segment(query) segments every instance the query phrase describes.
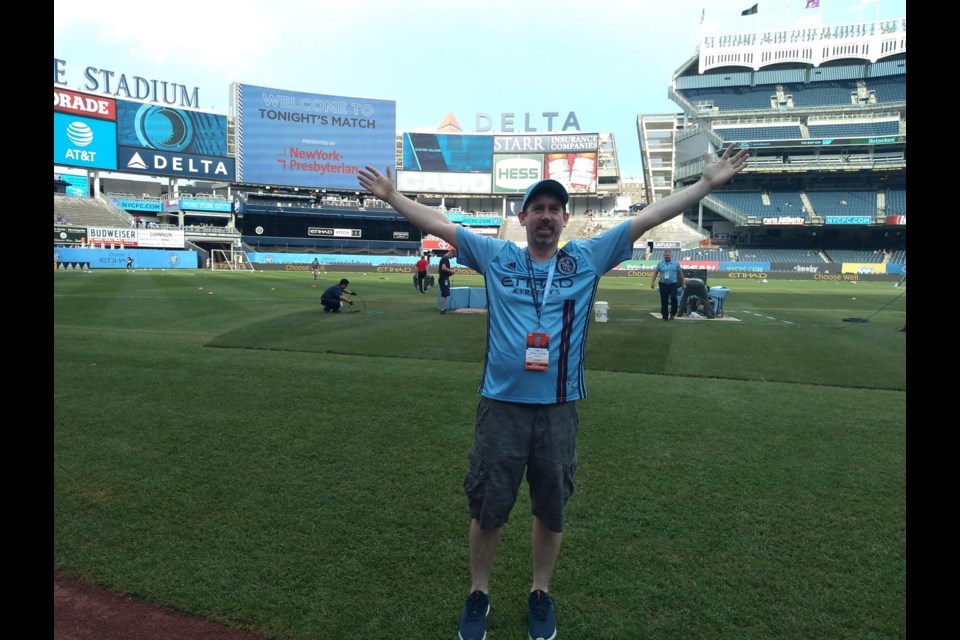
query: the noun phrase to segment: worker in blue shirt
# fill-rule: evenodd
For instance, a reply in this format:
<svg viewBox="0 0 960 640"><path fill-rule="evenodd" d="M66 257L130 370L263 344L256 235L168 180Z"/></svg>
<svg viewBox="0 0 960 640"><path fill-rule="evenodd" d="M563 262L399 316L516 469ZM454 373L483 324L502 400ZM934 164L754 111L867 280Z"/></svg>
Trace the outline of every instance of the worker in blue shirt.
<svg viewBox="0 0 960 640"><path fill-rule="evenodd" d="M675 319L678 309L678 289L684 285L684 275L679 263L672 261L672 250L666 249L663 255L663 259L656 265L651 283L651 289L655 288L659 276L659 290L661 302L661 314L664 321Z"/></svg>

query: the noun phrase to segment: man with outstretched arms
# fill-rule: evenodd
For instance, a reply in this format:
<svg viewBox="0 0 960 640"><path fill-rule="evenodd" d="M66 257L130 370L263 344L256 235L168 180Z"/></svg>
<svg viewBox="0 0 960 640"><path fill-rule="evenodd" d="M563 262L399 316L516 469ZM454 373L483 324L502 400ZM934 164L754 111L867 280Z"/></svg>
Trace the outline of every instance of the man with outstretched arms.
<svg viewBox="0 0 960 640"><path fill-rule="evenodd" d="M706 152L702 178L692 186L647 206L640 214L590 239L568 241L561 249L558 242L569 217L566 207L569 197L563 185L548 178L528 187L518 219L526 231L526 246L477 234L451 221L438 210L413 201L398 192L389 166L383 174L369 165L359 173L359 185L403 215L410 223L456 247L458 262L484 275L488 306L487 353L480 385L474 441L469 453L464 485L471 519L469 535L471 587L460 618L459 640L483 640L486 635L486 620L490 610L489 579L502 528L507 521L525 472L528 479L532 511L533 576L528 601L528 636L534 639L552 640L556 635L556 617L549 585L561 545L565 507L573 491L576 471L576 436L580 425L575 401L587 396L583 373L588 320L600 277L632 254L632 245L648 230L682 213L747 166L748 153L731 145L715 160Z"/></svg>

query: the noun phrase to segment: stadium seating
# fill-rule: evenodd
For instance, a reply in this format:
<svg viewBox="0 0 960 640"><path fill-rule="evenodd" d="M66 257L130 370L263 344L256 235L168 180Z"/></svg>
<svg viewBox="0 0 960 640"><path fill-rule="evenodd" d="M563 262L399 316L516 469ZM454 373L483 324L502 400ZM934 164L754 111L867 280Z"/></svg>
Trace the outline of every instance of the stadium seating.
<svg viewBox="0 0 960 640"><path fill-rule="evenodd" d="M768 216L780 216L801 217L806 218L807 214L804 203L799 192L791 191L769 191L770 205L767 209L767 213L762 214Z"/></svg>
<svg viewBox="0 0 960 640"><path fill-rule="evenodd" d="M839 124L812 124L808 126L810 138L855 137L863 137L895 135L899 133L899 121L886 121L884 122L854 122Z"/></svg>
<svg viewBox="0 0 960 640"><path fill-rule="evenodd" d="M907 213L906 208L906 189L896 188L891 188L886 190L886 215L904 215Z"/></svg>
<svg viewBox="0 0 960 640"><path fill-rule="evenodd" d="M767 110L771 109L771 98L776 92L773 86L765 87L745 87L694 89L687 89L678 92L694 105L707 104L715 106L722 112Z"/></svg>
<svg viewBox="0 0 960 640"><path fill-rule="evenodd" d="M889 253L887 260L887 264L906 264L906 250L894 250Z"/></svg>
<svg viewBox="0 0 960 640"><path fill-rule="evenodd" d="M737 247L737 253L739 261L754 262L789 263L798 263L802 264L824 262L824 260L816 249L810 248L801 249L773 248L760 247L744 244Z"/></svg>
<svg viewBox="0 0 960 640"><path fill-rule="evenodd" d="M799 139L804 137L801 129L799 125L754 126L750 127L716 127L714 131L721 136L725 143L748 140L781 139Z"/></svg>
<svg viewBox="0 0 960 640"><path fill-rule="evenodd" d="M58 217L68 220L69 224L78 226L111 227L130 227L133 219L127 214L109 203L98 198L85 198L54 194L54 206L55 224Z"/></svg>
<svg viewBox="0 0 960 640"><path fill-rule="evenodd" d="M793 107L833 107L854 104L851 95L857 93L857 86L856 81L830 81L801 84L792 83L783 85L784 94L792 96Z"/></svg>
<svg viewBox="0 0 960 640"><path fill-rule="evenodd" d="M678 256L674 254L677 259L693 261L725 261L729 259L727 251L719 248L694 248L680 251Z"/></svg>
<svg viewBox="0 0 960 640"><path fill-rule="evenodd" d="M710 195L715 198L723 204L742 212L746 215L760 217L767 208L763 200L762 194L759 190L746 192L734 191L727 191L717 190Z"/></svg>
<svg viewBox="0 0 960 640"><path fill-rule="evenodd" d="M881 250L855 250L833 249L825 249L824 254L828 257L830 262L841 263L883 263L886 257Z"/></svg>
<svg viewBox="0 0 960 640"><path fill-rule="evenodd" d="M906 102L906 76L904 75L870 78L867 82L867 86L869 90L873 91L876 97L877 103L893 103Z"/></svg>
<svg viewBox="0 0 960 640"><path fill-rule="evenodd" d="M877 192L868 190L807 190L806 194L817 216L862 216L867 215L875 220L877 212Z"/></svg>

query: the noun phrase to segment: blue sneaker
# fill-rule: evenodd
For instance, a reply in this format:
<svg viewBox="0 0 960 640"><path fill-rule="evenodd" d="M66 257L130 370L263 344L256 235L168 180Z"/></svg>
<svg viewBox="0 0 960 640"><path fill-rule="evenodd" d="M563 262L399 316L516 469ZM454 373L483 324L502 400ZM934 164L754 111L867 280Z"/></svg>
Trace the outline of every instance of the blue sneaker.
<svg viewBox="0 0 960 640"><path fill-rule="evenodd" d="M554 640L556 636L556 620L553 602L552 598L545 592L540 590L536 590L530 593L528 604L528 626L529 640Z"/></svg>
<svg viewBox="0 0 960 640"><path fill-rule="evenodd" d="M478 590L471 593L467 599L460 619L459 634L459 640L486 640L486 620L490 610L490 604L488 595Z"/></svg>

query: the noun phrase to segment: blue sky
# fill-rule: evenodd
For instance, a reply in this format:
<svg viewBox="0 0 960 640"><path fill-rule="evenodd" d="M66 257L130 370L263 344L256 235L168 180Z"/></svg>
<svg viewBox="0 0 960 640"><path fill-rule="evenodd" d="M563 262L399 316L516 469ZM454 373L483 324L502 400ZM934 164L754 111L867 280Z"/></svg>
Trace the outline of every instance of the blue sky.
<svg viewBox="0 0 960 640"><path fill-rule="evenodd" d="M637 114L675 113L680 109L666 97L672 74L695 53L700 36L804 26L832 25L906 17L906 0L820 0L820 9L805 9L807 0L757 0L757 15L740 16L755 0L487 0L481 3L433 0L269 1L235 0L225 12L223 2L168 0L159 5L121 0L54 0L54 58L66 61L67 87L83 90L83 69L91 67L199 88L200 108L227 114L231 82L322 94L396 101L398 132L436 125L451 111L465 132L477 131L477 114L490 114L497 130L503 113L514 113L515 131L522 131L526 118L534 129L548 130L544 112L559 112L553 130L559 130L572 111L583 132L612 132L615 136L623 177L640 177L642 167L635 125Z"/></svg>

